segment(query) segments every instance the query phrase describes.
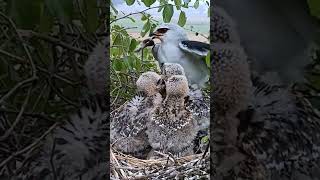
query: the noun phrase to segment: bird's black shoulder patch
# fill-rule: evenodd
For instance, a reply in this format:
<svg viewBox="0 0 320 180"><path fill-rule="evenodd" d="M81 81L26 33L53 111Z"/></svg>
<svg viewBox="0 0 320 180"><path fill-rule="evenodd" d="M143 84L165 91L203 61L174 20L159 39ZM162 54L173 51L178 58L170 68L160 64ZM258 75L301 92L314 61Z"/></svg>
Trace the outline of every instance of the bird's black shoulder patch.
<svg viewBox="0 0 320 180"><path fill-rule="evenodd" d="M209 44L197 41L183 41L181 42L182 44L183 45L190 49L193 49L201 51L206 51L210 50L210 46Z"/></svg>

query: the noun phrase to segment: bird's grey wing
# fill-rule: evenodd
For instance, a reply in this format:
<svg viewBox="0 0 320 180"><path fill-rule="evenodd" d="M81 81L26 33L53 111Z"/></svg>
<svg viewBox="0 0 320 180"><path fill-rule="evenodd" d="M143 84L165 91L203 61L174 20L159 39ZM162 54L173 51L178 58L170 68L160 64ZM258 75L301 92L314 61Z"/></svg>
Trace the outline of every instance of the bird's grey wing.
<svg viewBox="0 0 320 180"><path fill-rule="evenodd" d="M207 56L207 55L210 50L210 45L206 43L195 41L181 41L179 44L180 49L181 49L186 52L195 55L203 57Z"/></svg>

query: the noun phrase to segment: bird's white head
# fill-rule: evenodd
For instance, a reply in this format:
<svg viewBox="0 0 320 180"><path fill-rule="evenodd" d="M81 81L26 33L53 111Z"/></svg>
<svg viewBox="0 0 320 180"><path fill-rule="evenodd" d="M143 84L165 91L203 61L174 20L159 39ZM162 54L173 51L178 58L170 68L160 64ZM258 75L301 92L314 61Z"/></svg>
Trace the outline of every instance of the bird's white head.
<svg viewBox="0 0 320 180"><path fill-rule="evenodd" d="M178 25L170 23L166 23L157 27L155 31L149 35L151 36L149 37L160 39L161 42L175 42L179 43L184 40L186 40L188 39L187 34L183 28Z"/></svg>
<svg viewBox="0 0 320 180"><path fill-rule="evenodd" d="M185 76L181 75L173 75L165 82L166 84L166 91L167 97L173 96L176 97L183 98L187 96L189 92L188 82Z"/></svg>
<svg viewBox="0 0 320 180"><path fill-rule="evenodd" d="M163 80L161 76L154 72L145 72L139 77L136 83L137 88L138 90L138 92L142 92L147 96L152 96L158 93L163 87L164 89L164 84Z"/></svg>

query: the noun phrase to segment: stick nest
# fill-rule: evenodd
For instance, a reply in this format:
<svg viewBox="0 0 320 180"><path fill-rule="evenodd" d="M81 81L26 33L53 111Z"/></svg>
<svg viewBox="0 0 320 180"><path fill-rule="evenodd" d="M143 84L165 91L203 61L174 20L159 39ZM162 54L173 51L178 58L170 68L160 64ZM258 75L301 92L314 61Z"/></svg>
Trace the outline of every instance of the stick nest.
<svg viewBox="0 0 320 180"><path fill-rule="evenodd" d="M209 160L210 155L209 152L204 155L203 153L183 157L175 158L170 155L161 153L157 153L162 156L158 159L141 159L119 152L114 149L110 149L110 179L128 179L132 180L153 179L209 179L209 171L210 167Z"/></svg>

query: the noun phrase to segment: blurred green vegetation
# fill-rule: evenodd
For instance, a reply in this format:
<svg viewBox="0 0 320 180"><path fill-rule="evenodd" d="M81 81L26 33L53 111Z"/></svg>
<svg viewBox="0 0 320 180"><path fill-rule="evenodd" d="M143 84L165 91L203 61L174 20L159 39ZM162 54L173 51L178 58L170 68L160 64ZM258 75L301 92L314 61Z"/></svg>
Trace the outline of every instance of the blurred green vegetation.
<svg viewBox="0 0 320 180"><path fill-rule="evenodd" d="M209 1L201 0L196 0L193 4L180 0L169 1L163 0L157 0L159 2L159 6L154 6L156 0L144 0L140 1L130 0L126 0L127 8L136 3L143 7L145 7L146 11L128 14L119 13L119 10L111 3L111 14L110 18L111 30L110 55L111 61L110 75L111 81L111 107L115 108L131 98L135 93L135 83L140 74L147 71L159 71L157 64L152 55L150 47L143 50L143 56L142 52L136 53L135 51L141 42L128 34L131 32L140 32L140 37L145 37L156 28L156 26L163 22L174 22L185 28L202 33L209 34L209 24L196 24L188 25L188 18L183 10L185 8L198 8L200 1L206 2L209 11ZM157 9L162 18L161 22L150 14L148 12L149 7ZM179 19L175 22L172 17L174 13L179 13Z"/></svg>

